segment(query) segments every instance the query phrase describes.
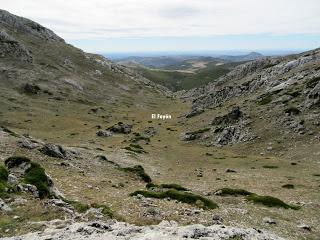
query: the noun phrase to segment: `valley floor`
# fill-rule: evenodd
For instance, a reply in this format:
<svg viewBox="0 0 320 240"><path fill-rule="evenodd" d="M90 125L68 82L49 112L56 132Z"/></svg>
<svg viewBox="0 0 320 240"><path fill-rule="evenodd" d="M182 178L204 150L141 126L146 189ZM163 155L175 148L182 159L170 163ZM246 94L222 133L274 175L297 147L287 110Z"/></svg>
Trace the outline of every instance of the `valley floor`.
<svg viewBox="0 0 320 240"><path fill-rule="evenodd" d="M151 111L126 109L120 112L105 105L102 113L86 114L91 108L79 107L75 110L70 105L70 111L60 112L58 118L53 114L44 116L22 112L10 113L6 116L10 121L12 128L20 137L11 136L5 132L1 132L1 159L16 155L26 156L42 165L53 180L55 185L66 198L87 204L100 203L110 207L118 220L124 220L129 223L140 225L156 224L164 220L173 220L183 225L194 224L202 224L207 226L218 223L236 227L263 229L288 239L317 239L320 233L319 226L319 187L320 181L318 169L319 150L316 144L306 146L302 144L279 155L276 150L259 154L268 147L253 143L242 144L232 147L209 147L194 143L180 141L180 134L193 127L183 122L179 116L188 110L188 105L177 102L173 105L169 100L163 102ZM76 216L47 205L46 200L36 200L27 195L21 195L27 202L16 205L11 203L13 211L8 213L1 213L0 230L2 236L13 236L45 228L39 221L48 221L58 218L72 218L77 221L97 219L89 214ZM155 184L178 184L217 203L219 208L207 210L197 206L172 200L128 196L136 190L146 190L145 183L135 176L121 170L118 166L125 167L142 165L146 173L149 174ZM17 143L23 133L28 133L34 138L63 145L67 149L77 152L77 157L67 160L48 157L36 150L29 150L19 147ZM133 132L142 133L152 126L156 134L150 137L150 141L138 140L137 144L147 153L138 153L124 149L132 144L133 134L115 134L111 137L99 137L95 135L97 129L96 125L100 125L104 128L118 121L133 124ZM271 207L253 203L243 196L226 196L213 193L222 188L244 189L256 194L276 197L289 204L301 206L299 210ZM151 120L151 113L171 113L174 118L165 120ZM110 112L110 119L106 120L100 117ZM281 187L287 184L293 184L293 189ZM106 161L96 156L106 156Z"/></svg>

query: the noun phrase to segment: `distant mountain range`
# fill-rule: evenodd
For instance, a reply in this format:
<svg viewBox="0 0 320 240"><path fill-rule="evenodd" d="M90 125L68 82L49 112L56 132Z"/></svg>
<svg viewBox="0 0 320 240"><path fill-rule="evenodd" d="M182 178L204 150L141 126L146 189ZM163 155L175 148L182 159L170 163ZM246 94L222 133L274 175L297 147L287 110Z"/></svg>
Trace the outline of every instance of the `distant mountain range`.
<svg viewBox="0 0 320 240"><path fill-rule="evenodd" d="M189 66L185 62L192 61L198 61L213 62L211 61L220 62L239 62L255 60L265 56L261 54L256 52L252 52L244 55L223 55L215 57L207 56L198 56L184 55L162 56L132 56L123 58L115 59L114 61L120 64L124 65L128 65L130 66L138 64L148 68L167 69L180 69L184 66Z"/></svg>

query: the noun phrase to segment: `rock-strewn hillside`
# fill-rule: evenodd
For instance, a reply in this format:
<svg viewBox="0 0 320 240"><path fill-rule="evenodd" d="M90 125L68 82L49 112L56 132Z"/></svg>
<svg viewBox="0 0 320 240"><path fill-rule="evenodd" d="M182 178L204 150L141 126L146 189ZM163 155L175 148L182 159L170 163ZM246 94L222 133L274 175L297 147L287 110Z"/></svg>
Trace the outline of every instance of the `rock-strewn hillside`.
<svg viewBox="0 0 320 240"><path fill-rule="evenodd" d="M8 88L10 92L14 89L18 92L48 96L52 99L64 99L82 101L80 100L93 101L109 100L112 103L116 97L118 101L129 96L137 97L144 95L169 94L168 90L151 82L128 69L122 66L120 66L101 56L86 53L68 44L61 38L50 30L30 20L16 16L4 10L0 10L0 67L1 71L0 82L0 87L3 89ZM25 88L26 84L33 85ZM130 94L136 91L137 95ZM138 102L142 99L134 99Z"/></svg>
<svg viewBox="0 0 320 240"><path fill-rule="evenodd" d="M189 91L179 93L181 99L192 101L192 111L185 116L194 116L202 114L205 111L208 117L211 115L211 119L207 120L207 125L213 128L211 132L206 134L210 136L205 142L212 144L218 144L222 143L220 138L224 138L223 145L240 141L246 141L254 139L254 136L265 139L265 132L261 132L261 125L267 130L275 132L274 137L279 134L300 135L308 134L313 135L319 131L319 125L318 121L320 114L319 108L320 104L320 49L286 57L270 58L265 58L246 63L237 67L232 71L215 82L201 88L193 89ZM251 120L246 122L247 128L237 121L223 125L214 123L214 117L222 113L217 113L217 109L224 111L223 115L231 111L234 106L240 107L243 112L247 112L247 119Z"/></svg>

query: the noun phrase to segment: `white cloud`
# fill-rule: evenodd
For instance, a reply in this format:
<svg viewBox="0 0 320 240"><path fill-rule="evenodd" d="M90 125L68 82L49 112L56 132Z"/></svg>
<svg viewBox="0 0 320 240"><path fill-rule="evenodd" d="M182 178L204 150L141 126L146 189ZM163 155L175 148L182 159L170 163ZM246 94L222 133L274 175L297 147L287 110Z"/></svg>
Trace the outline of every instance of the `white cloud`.
<svg viewBox="0 0 320 240"><path fill-rule="evenodd" d="M67 40L80 39L90 39L128 37L156 37L163 36L167 37L178 36L204 36L238 34L257 34L261 33L280 34L287 34L320 33L320 0L314 0L196 0L76 0L0 0L0 7L18 15L32 19L53 30Z"/></svg>

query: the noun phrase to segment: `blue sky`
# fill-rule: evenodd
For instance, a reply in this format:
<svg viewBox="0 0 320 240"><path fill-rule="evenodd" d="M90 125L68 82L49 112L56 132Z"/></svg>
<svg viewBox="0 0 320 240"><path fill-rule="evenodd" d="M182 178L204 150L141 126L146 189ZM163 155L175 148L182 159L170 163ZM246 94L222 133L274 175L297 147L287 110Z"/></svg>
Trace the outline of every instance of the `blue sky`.
<svg viewBox="0 0 320 240"><path fill-rule="evenodd" d="M174 52L185 51L189 52L200 51L261 50L302 50L315 48L320 46L320 0L314 0L164 0L37 0L0 0L0 7L15 14L29 18L51 29L67 41L89 52Z"/></svg>
<svg viewBox="0 0 320 240"><path fill-rule="evenodd" d="M293 50L294 51L302 51L319 47L320 45L320 35L316 34L295 34L283 35L261 34L257 34L255 35L222 35L203 37L160 37L124 38L90 39L74 40L69 41L74 45L81 47L92 52L109 53L113 53L117 52L121 53L158 52L200 52L211 51L215 52L226 51L235 52L248 51L273 52Z"/></svg>

